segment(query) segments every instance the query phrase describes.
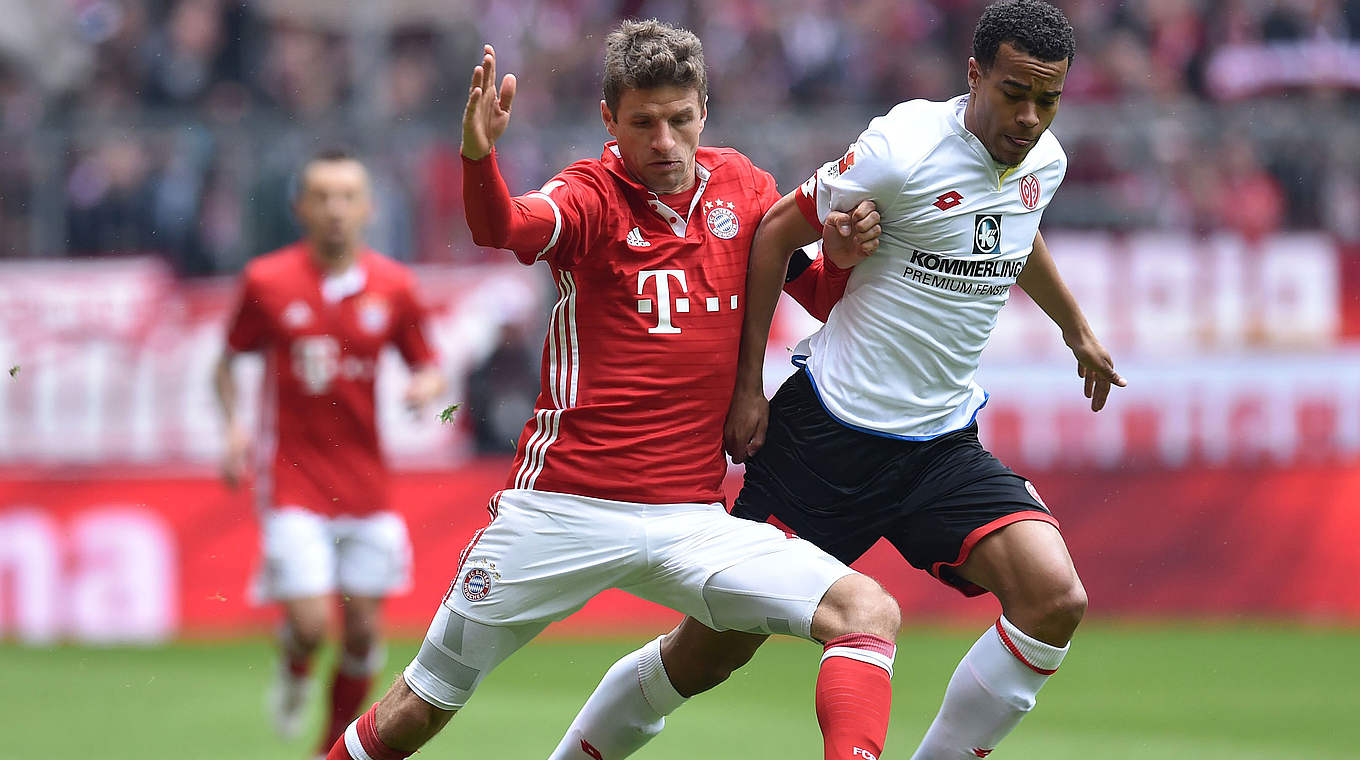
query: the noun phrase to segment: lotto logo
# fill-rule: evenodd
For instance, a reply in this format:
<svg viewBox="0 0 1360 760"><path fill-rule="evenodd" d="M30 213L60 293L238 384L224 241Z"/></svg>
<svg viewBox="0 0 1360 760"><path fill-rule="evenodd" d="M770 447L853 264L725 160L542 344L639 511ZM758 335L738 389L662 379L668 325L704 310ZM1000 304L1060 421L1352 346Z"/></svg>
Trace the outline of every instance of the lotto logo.
<svg viewBox="0 0 1360 760"><path fill-rule="evenodd" d="M854 757L862 757L868 760L877 760L877 756L869 751L858 747L854 747L852 755Z"/></svg>

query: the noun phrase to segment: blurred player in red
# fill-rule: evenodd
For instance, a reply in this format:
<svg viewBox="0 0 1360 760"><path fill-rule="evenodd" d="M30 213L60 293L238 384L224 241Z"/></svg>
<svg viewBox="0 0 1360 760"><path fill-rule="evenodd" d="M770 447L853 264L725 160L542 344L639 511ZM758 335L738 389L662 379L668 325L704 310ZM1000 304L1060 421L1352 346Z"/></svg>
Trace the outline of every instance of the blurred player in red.
<svg viewBox="0 0 1360 760"><path fill-rule="evenodd" d="M322 755L357 713L383 660L378 628L382 599L409 585L410 547L404 520L387 504L387 476L376 429L374 389L379 353L388 343L396 346L413 373L404 395L407 406L419 410L443 392L446 385L421 327L421 313L409 270L363 245L363 230L372 213L371 187L364 165L343 151L320 153L302 168L294 210L306 236L300 242L252 261L245 269L240 300L231 322L214 383L227 428L223 476L233 487L247 475L249 449L255 452L255 488L262 529L263 567L255 586L262 598L279 602L285 615L280 634L282 661L270 706L277 729L287 737L300 732L313 656L325 636L334 593L339 593L343 621L341 647L332 684L328 726L320 741ZM238 419L231 363L240 352L264 354L266 365L260 437L253 441Z"/></svg>
<svg viewBox="0 0 1360 760"><path fill-rule="evenodd" d="M512 199L499 171L493 145L507 127L517 82L507 75L497 94L494 51L488 46L473 75L463 126L464 198L475 241L511 250L523 264L545 261L559 289L544 344L541 392L505 487L490 499L491 521L466 548L418 655L380 703L350 726L328 755L329 760L401 760L419 749L465 704L486 675L553 621L567 617L604 589L616 587L693 615L692 625L796 635L823 644L817 689L827 759L871 760L882 751L891 699L890 675L899 620L895 602L879 586L810 544L767 524L731 517L724 508L722 426L735 382L747 259L757 226L779 194L773 178L735 150L698 146L706 115L706 79L700 42L692 33L652 21L623 23L607 38L601 119L612 136L600 158L575 162L537 191ZM640 685L639 698L608 706L612 715L644 724L643 731L573 733L553 756L598 760L622 757L647 740L693 689L667 673L687 673L662 636L605 675ZM827 256L852 264L877 245L877 213L863 203L822 228ZM818 258L785 284L815 315L823 316L842 293L848 273ZM815 232L794 245L816 242Z"/></svg>

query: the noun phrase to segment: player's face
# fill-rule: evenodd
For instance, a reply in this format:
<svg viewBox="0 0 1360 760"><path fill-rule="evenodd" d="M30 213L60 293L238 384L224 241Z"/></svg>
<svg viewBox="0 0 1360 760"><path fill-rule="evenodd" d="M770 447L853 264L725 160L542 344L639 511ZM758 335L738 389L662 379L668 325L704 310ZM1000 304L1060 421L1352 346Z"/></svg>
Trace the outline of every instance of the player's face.
<svg viewBox="0 0 1360 760"><path fill-rule="evenodd" d="M1055 118L1069 65L1067 60L1043 61L1019 51L1009 43L1002 43L992 67L984 72L976 60L970 57L968 76L970 95L968 129L980 139L993 158L1004 165L1020 164Z"/></svg>
<svg viewBox="0 0 1360 760"><path fill-rule="evenodd" d="M363 228L370 219L372 208L367 173L360 162L350 160L314 161L305 168L302 178L300 193L294 209L307 237L324 255L336 255L354 248L361 240Z"/></svg>
<svg viewBox="0 0 1360 760"><path fill-rule="evenodd" d="M671 194L689 189L695 181L694 163L700 135L706 118L706 111L695 88L665 86L652 89L628 89L623 92L616 113L611 113L606 103L601 103L602 117L609 132L617 141L621 156L628 170L651 191L660 194Z"/></svg>

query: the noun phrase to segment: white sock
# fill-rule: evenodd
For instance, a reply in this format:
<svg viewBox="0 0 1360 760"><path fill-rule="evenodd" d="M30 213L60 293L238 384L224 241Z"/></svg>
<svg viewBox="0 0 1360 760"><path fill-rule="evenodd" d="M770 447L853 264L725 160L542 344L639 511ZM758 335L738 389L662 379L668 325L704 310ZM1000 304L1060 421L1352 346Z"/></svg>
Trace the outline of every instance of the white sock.
<svg viewBox="0 0 1360 760"><path fill-rule="evenodd" d="M620 760L632 754L660 732L664 725L664 718L686 701L671 684L662 663L659 638L617 661L607 672L577 716L549 760Z"/></svg>
<svg viewBox="0 0 1360 760"><path fill-rule="evenodd" d="M1057 648L1026 635L1003 616L978 639L961 661L949 682L940 711L911 760L973 760L988 755L1034 706L1037 693L1064 658L1069 647Z"/></svg>

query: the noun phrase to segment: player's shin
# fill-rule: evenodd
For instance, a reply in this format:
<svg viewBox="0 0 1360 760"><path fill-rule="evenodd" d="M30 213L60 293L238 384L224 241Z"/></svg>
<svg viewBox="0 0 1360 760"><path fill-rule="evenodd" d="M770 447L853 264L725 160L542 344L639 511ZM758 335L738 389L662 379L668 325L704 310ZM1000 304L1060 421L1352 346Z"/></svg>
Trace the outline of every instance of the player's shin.
<svg viewBox="0 0 1360 760"><path fill-rule="evenodd" d="M1069 647L1057 648L1024 634L1002 615L979 639L964 657L949 682L941 708L912 760L949 760L986 757L1034 706L1037 693L1064 658Z"/></svg>
<svg viewBox="0 0 1360 760"><path fill-rule="evenodd" d="M661 659L660 637L617 661L607 672L580 712L549 760L616 760L629 756L661 731L665 717L686 701L675 689L667 675Z"/></svg>
<svg viewBox="0 0 1360 760"><path fill-rule="evenodd" d="M883 750L891 708L891 680L895 645L886 639L870 634L848 634L827 641L816 685L816 712L823 736L826 760L876 760Z"/></svg>
<svg viewBox="0 0 1360 760"><path fill-rule="evenodd" d="M324 752L336 742L356 716L371 689L374 675L381 667L385 659L385 648L377 645L362 653L342 651L332 682L328 726L321 738L319 751Z"/></svg>
<svg viewBox="0 0 1360 760"><path fill-rule="evenodd" d="M326 760L404 760L413 753L396 750L383 743L378 737L376 723L376 712L379 705L375 703L370 709L349 725L326 754Z"/></svg>

